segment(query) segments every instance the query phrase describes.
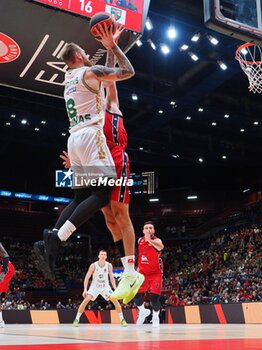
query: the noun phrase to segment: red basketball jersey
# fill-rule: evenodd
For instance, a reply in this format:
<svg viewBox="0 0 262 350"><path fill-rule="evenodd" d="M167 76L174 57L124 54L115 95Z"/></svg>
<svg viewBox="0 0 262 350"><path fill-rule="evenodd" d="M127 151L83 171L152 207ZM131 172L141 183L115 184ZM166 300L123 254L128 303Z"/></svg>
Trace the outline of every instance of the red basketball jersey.
<svg viewBox="0 0 262 350"><path fill-rule="evenodd" d="M144 237L143 237L139 239L138 244L138 265L139 271L143 273L144 274L148 274L161 273L162 271L161 266L160 251L159 251L155 248L148 242L146 242ZM155 236L153 236L153 240L158 238Z"/></svg>
<svg viewBox="0 0 262 350"><path fill-rule="evenodd" d="M120 146L125 150L127 146L128 137L124 125L123 121L123 117L117 114L110 113L109 111L105 111L105 117L104 128L103 128L109 150L116 146Z"/></svg>

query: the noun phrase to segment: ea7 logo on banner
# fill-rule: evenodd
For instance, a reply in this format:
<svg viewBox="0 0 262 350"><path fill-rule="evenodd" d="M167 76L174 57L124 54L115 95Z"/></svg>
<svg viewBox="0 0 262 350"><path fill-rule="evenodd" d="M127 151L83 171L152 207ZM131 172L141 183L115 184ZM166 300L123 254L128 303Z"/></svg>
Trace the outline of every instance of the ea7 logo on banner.
<svg viewBox="0 0 262 350"><path fill-rule="evenodd" d="M109 6L111 5L106 5L105 11L109 13L115 18L116 22L120 24L125 25L126 21L126 11L115 7Z"/></svg>
<svg viewBox="0 0 262 350"><path fill-rule="evenodd" d="M21 50L17 43L11 38L8 36L0 32L0 63L8 63L13 61L17 59L20 55Z"/></svg>

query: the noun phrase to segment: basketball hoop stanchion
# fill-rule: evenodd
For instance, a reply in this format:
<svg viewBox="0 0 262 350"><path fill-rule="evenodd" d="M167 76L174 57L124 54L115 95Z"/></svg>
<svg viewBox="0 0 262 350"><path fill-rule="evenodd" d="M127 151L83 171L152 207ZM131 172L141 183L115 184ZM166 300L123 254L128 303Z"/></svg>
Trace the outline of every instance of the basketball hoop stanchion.
<svg viewBox="0 0 262 350"><path fill-rule="evenodd" d="M262 93L262 50L260 46L250 43L245 43L237 49L235 57L238 61L242 69L247 76L249 81L249 90L255 93Z"/></svg>

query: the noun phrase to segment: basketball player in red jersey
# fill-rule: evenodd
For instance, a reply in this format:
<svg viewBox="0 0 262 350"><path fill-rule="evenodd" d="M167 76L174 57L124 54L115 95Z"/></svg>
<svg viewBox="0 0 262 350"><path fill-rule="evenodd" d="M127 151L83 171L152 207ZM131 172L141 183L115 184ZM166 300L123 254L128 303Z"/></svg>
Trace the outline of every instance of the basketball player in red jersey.
<svg viewBox="0 0 262 350"><path fill-rule="evenodd" d="M4 323L2 315L1 300L1 293L7 293L10 281L15 273L15 269L13 265L9 260L9 256L2 244L0 242L0 260L3 262L0 266L0 328L4 328L5 323Z"/></svg>
<svg viewBox="0 0 262 350"><path fill-rule="evenodd" d="M134 299L135 302L139 310L139 316L137 320L137 325L142 325L146 317L150 315L150 310L146 309L143 302L142 293L149 291L150 293L150 302L153 310L152 325L154 327L159 327L159 314L161 305L160 302L160 298L162 286L162 259L160 258L160 254L164 247L163 243L159 238L155 236L155 231L153 223L149 221L144 224L143 228L143 232L144 236L138 240L138 271L144 275L145 279L137 294Z"/></svg>

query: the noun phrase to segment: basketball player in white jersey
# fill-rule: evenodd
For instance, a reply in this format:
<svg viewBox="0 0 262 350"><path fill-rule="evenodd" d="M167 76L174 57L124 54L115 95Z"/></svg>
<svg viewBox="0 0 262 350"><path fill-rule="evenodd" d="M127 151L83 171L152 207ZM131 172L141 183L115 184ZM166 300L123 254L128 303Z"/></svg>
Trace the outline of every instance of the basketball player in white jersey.
<svg viewBox="0 0 262 350"><path fill-rule="evenodd" d="M64 96L70 124L70 136L68 140L68 151L73 170L91 174L93 180L108 178L116 178L114 162L107 146L105 137L103 133L104 115L102 88L102 83L107 81L111 82L123 80L131 78L134 74L134 70L131 64L125 55L115 42L112 30L104 26L100 25L100 41L104 47L115 55L119 67L109 67L98 65L93 66L84 50L77 45L73 43L68 44L61 54L62 60L68 65L69 69L65 75L65 87ZM97 211L109 203L111 191L112 187L103 185L83 188L75 182L74 195L74 199L62 212L53 230L46 229L43 234L45 254L49 266L53 268L61 242L67 240L75 230L90 218Z"/></svg>
<svg viewBox="0 0 262 350"><path fill-rule="evenodd" d="M80 318L85 309L87 305L91 300L94 301L100 295L106 300L110 300L114 305L119 317L120 324L123 326L128 326L124 318L121 307L118 301L113 299L110 297L113 292L110 286L109 281L114 289L116 288L115 280L113 274L113 268L112 264L106 261L107 257L107 252L104 250L99 250L98 260L90 265L85 277L84 282L84 289L82 294L84 299L79 308L77 313L76 318L73 323L77 328ZM92 275L92 281L90 286L88 290L87 289L89 281Z"/></svg>
<svg viewBox="0 0 262 350"><path fill-rule="evenodd" d="M102 88L101 81L108 81L112 84L108 88L110 99L113 100L109 103L113 106L117 92L114 84L115 80L119 80L118 68L114 68L115 65L114 58L121 62L123 54L120 59L109 44L104 44L108 51L107 60L108 67L100 66L93 66L85 54L83 50L74 44L69 44L62 56L63 60L72 68L66 75L65 98L71 125L71 135L68 142L68 150L71 167L79 172L79 168L88 164L88 167L101 172L112 169L111 165L113 161L104 136L102 132L104 123L104 116L101 93ZM114 240L121 240L121 246L125 245L124 252L122 260L125 270L123 276L117 288L113 294L115 299L123 299L124 303L128 303L136 294L144 279L143 275L135 271L134 267L135 261L135 235L126 204L121 203L120 208L116 213L117 218L121 219L121 230L125 232L121 234L121 238L117 236L116 230L114 230ZM64 209L55 226L55 229L60 231L48 230L44 231L44 237L46 253L50 264L56 257L57 244L61 243L57 240L57 236L62 240L66 240L71 234L73 228L71 224L73 219L75 222L75 212L71 215L71 219L67 219L68 216L75 207L77 198ZM106 41L112 42L111 34L101 27L101 42ZM116 32L113 36L113 43L117 41L123 29L117 28ZM38 241L35 245L36 250L43 253L43 243ZM115 102L115 109L112 109L111 113L119 113L118 104L118 98ZM85 192L78 189L74 192L79 197L85 195ZM98 208L97 202L94 210L86 213L88 219ZM104 80L98 81L93 76L106 77ZM92 154L97 154L97 145L99 142L98 157L92 157ZM84 114L87 108L95 114ZM74 59L73 62L67 60L73 55ZM81 215L82 223L86 220ZM106 158L111 162L105 164ZM90 103L90 97L95 96ZM81 204L81 209L85 207ZM51 239L54 243L50 244ZM125 71L126 67L121 70ZM98 88L95 92L94 88Z"/></svg>
<svg viewBox="0 0 262 350"><path fill-rule="evenodd" d="M112 235L114 242L118 249L121 255L121 260L124 267L124 272L118 286L117 290L112 293L112 298L117 299L123 299L123 303L126 304L133 299L142 283L143 283L143 276L135 271L135 232L129 214L129 210L130 196L128 186L115 186L112 192L110 203L105 207L101 209L105 218L107 226ZM129 159L126 152L127 142L127 134L123 122L123 115L119 108L119 103L116 83L114 82L106 86L106 104L105 121L103 129L109 149L114 161L118 178L120 178L124 172L128 178L130 175ZM115 58L111 51L108 50L106 64L109 67L115 67ZM66 151L60 156L64 161L65 168L70 168L70 160ZM121 33L118 27L114 35L116 42L121 34ZM136 277L136 283L134 283Z"/></svg>

